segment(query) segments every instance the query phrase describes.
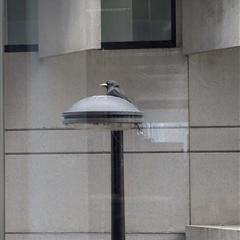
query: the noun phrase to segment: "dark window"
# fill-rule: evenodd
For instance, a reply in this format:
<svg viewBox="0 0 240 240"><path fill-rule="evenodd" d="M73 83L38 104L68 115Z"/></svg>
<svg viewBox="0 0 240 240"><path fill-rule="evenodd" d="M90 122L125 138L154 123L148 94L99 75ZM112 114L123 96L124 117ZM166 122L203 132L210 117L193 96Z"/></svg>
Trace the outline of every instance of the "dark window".
<svg viewBox="0 0 240 240"><path fill-rule="evenodd" d="M7 52L11 51L15 52L38 51L38 0L5 0L5 16L6 21L5 28L5 51Z"/></svg>
<svg viewBox="0 0 240 240"><path fill-rule="evenodd" d="M175 7L175 0L101 0L101 4L102 12L101 16L102 40L102 49L108 49L147 48L176 47ZM6 10L5 12L6 16L5 52L15 52L38 51L38 0L5 0Z"/></svg>
<svg viewBox="0 0 240 240"><path fill-rule="evenodd" d="M102 41L102 48L107 49L137 48L167 47L176 47L175 11L175 0L121 0L123 1L115 0L101 0L101 13Z"/></svg>

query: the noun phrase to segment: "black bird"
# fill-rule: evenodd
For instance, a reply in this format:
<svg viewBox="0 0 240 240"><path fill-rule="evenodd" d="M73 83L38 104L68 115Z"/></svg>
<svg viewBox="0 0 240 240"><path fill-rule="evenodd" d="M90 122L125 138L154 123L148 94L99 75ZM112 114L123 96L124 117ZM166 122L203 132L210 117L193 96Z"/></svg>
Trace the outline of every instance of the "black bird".
<svg viewBox="0 0 240 240"><path fill-rule="evenodd" d="M126 96L122 89L121 89L119 84L113 80L110 80L105 83L100 84L100 86L108 88L107 89L107 95L108 95L121 98L126 100L130 102L128 98ZM138 124L135 124L139 131L142 133L142 131Z"/></svg>
<svg viewBox="0 0 240 240"><path fill-rule="evenodd" d="M126 96L122 89L121 89L119 84L112 80L107 81L106 83L100 84L100 86L108 88L107 89L107 95L113 96L117 97L122 98L130 102Z"/></svg>

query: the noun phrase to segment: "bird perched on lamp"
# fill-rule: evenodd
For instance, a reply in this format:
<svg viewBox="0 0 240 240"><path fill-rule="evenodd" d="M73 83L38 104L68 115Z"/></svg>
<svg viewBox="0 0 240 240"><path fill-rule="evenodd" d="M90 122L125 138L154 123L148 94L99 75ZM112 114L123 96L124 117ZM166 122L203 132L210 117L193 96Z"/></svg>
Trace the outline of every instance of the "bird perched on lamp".
<svg viewBox="0 0 240 240"><path fill-rule="evenodd" d="M107 91L107 95L113 96L117 97L122 98L130 102L126 96L122 89L121 89L119 84L113 80L110 80L105 83L100 84L100 86L105 87L106 87Z"/></svg>
<svg viewBox="0 0 240 240"><path fill-rule="evenodd" d="M124 99L130 102L128 98L126 96L123 90L121 89L119 84L113 80L109 80L106 82L99 85L102 87L106 87L107 91L106 95L117 97ZM141 134L142 132L142 131L138 124L135 124L135 125L140 132Z"/></svg>

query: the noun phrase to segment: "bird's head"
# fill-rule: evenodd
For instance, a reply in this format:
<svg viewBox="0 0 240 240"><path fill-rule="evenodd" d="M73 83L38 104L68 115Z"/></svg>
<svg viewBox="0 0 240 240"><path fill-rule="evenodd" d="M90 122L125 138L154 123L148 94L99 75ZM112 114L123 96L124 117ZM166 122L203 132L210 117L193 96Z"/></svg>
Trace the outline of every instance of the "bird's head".
<svg viewBox="0 0 240 240"><path fill-rule="evenodd" d="M107 89L111 87L119 87L120 85L116 82L113 80L109 80L106 82L99 85L102 87L106 87Z"/></svg>

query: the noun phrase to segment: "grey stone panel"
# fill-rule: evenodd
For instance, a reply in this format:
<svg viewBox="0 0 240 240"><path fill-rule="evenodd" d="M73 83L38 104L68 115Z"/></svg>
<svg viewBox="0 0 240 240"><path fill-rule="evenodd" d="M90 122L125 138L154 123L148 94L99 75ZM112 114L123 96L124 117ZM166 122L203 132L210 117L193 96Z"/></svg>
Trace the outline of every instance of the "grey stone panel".
<svg viewBox="0 0 240 240"><path fill-rule="evenodd" d="M19 232L43 232L110 232L110 156L106 154L82 154L44 155L20 155L6 156L6 232L14 233ZM189 224L188 159L188 154L125 154L125 195L126 217L126 231L133 233L184 233L185 225Z"/></svg>
<svg viewBox="0 0 240 240"><path fill-rule="evenodd" d="M39 60L38 53L6 53L4 56L5 102L5 129L27 129L60 128L64 128L62 121L62 112L66 110L74 103L82 98L86 97L86 56L84 52L76 54L71 54Z"/></svg>
<svg viewBox="0 0 240 240"><path fill-rule="evenodd" d="M136 232L184 233L184 227L189 221L189 180L188 173L189 167L188 160L189 162L188 154L128 154L125 159L125 175L126 203L126 224L128 231Z"/></svg>
<svg viewBox="0 0 240 240"><path fill-rule="evenodd" d="M205 225L200 226L196 225L197 226L186 226L186 240L214 240L238 240L240 236L240 227L238 226L203 226Z"/></svg>
<svg viewBox="0 0 240 240"><path fill-rule="evenodd" d="M109 79L114 79L120 83L126 94L135 106L144 112L145 123L172 123L176 125L188 125L188 62L186 57L182 53L181 49L142 49L140 50L112 51L94 51L82 52L44 59L39 59L37 53L31 53L5 54L5 76L6 82L5 86L6 98L6 129L24 129L65 128L62 124L62 112L67 110L72 104L87 96L106 94L105 89L99 87L99 84Z"/></svg>
<svg viewBox="0 0 240 240"><path fill-rule="evenodd" d="M111 152L111 146L110 131L100 131L98 132L82 130L40 130L42 131L35 130L31 131L5 131L5 150L7 154L30 153L79 153L81 152L86 153L107 152ZM173 129L150 129L146 134L138 134L137 130L132 130L124 131L124 150L127 152L154 152L152 151L161 152L186 152L188 147L188 129L184 128L179 128Z"/></svg>
<svg viewBox="0 0 240 240"><path fill-rule="evenodd" d="M182 0L183 20L183 50L185 54L190 54L227 48L239 46L240 42L239 33L239 0L208 0L203 2L196 0Z"/></svg>
<svg viewBox="0 0 240 240"><path fill-rule="evenodd" d="M240 171L239 153L199 153L195 154L190 154L191 176L190 180L191 184L191 224L196 225L240 225L240 214L239 207L240 201L239 194L240 184L239 180L240 178L239 169Z"/></svg>
<svg viewBox="0 0 240 240"><path fill-rule="evenodd" d="M98 239L105 240L110 240L111 238L110 234L100 234L102 233L96 234L91 234L84 233L86 234L78 233L58 233L60 234L55 233L49 234L51 233L46 233L44 234L6 234L6 240L100 240ZM132 234L126 234L126 240L146 240L144 239L153 240L184 240L185 238L183 234Z"/></svg>
<svg viewBox="0 0 240 240"><path fill-rule="evenodd" d="M190 141L191 151L238 151L239 149L239 141L240 135L239 128L199 128L193 129L195 128L191 129L190 130Z"/></svg>
<svg viewBox="0 0 240 240"><path fill-rule="evenodd" d="M78 231L87 232L88 228L89 205L88 200L88 159L86 155L77 156L75 155L45 155L41 156L11 156L6 157L6 232L74 232Z"/></svg>
<svg viewBox="0 0 240 240"><path fill-rule="evenodd" d="M58 55L90 49L101 49L101 35L100 0L84 0L80 1L62 0L55 0L47 1L43 0L38 2L39 20L39 57L46 57Z"/></svg>
<svg viewBox="0 0 240 240"><path fill-rule="evenodd" d="M239 67L239 48L232 48L230 49L222 50L199 54L191 55L189 58L189 79L190 117L190 126L239 126L239 78L240 74Z"/></svg>

